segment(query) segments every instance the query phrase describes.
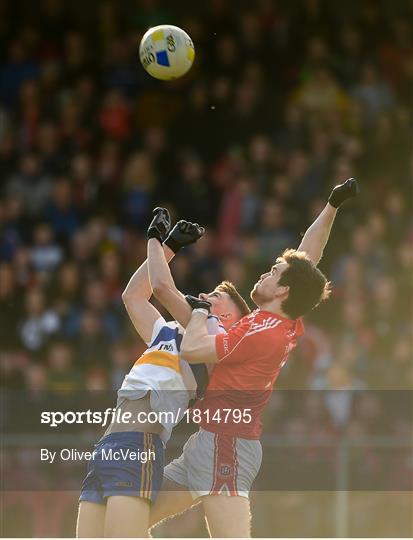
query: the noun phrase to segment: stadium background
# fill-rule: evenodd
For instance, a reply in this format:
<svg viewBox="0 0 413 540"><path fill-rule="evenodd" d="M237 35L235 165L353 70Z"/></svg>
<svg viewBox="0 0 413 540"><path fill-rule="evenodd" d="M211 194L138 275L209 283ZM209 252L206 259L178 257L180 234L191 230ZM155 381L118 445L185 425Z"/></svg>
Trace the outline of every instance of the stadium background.
<svg viewBox="0 0 413 540"><path fill-rule="evenodd" d="M178 289L192 294L212 289L222 278L232 280L246 297L256 278L284 248L298 245L300 236L323 205L332 186L354 175L363 187L358 201L341 209L321 266L334 284L333 298L307 318L307 333L280 375L277 388L323 390L412 390L411 277L413 268L412 229L413 5L410 1L262 0L254 2L208 0L199 5L192 2L128 1L4 1L0 2L1 193L0 292L1 388L29 393L36 389L56 391L116 389L143 345L134 333L121 302L121 291L146 254L145 231L153 205L166 204L176 218L194 219L208 228L207 238L178 256L172 266ZM254 493L254 534L260 536L332 536L337 529L334 494L328 493ZM193 37L197 59L188 77L164 84L149 78L138 63L137 46L146 27L165 22L179 24ZM5 494L6 536L72 536L76 496L43 494ZM411 536L411 512L407 493L351 493L345 531L356 536ZM319 391L313 406L294 412L284 430L308 437L320 430L340 431L340 420ZM379 432L384 410L371 394L357 410L354 430L360 434ZM169 537L206 535L198 510L158 530ZM275 398L265 417L266 433L272 433L273 420L283 408ZM394 434L408 434L411 427L402 414L394 423ZM407 463L396 474L412 474Z"/></svg>

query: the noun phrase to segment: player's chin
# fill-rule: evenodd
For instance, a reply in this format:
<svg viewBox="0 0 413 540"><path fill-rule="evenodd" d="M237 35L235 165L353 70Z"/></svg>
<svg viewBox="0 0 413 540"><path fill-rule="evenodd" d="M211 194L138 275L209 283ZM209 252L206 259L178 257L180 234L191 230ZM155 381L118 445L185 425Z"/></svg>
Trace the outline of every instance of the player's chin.
<svg viewBox="0 0 413 540"><path fill-rule="evenodd" d="M254 302L257 306L259 301L260 296L258 292L258 284L256 284L250 293L250 297Z"/></svg>
<svg viewBox="0 0 413 540"><path fill-rule="evenodd" d="M257 283L252 290L250 294L250 297L256 305L258 307L259 307L266 302L268 298L267 297L263 292L262 288L261 288L259 283Z"/></svg>

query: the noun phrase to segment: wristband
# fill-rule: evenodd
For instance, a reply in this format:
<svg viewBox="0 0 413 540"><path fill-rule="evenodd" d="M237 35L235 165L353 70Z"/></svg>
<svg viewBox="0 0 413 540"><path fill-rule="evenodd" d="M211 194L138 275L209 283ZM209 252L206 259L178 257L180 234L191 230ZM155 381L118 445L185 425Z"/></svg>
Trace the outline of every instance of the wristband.
<svg viewBox="0 0 413 540"><path fill-rule="evenodd" d="M207 316L209 315L209 311L207 309L203 308L196 308L194 309L193 309L192 313L201 313Z"/></svg>
<svg viewBox="0 0 413 540"><path fill-rule="evenodd" d="M160 236L159 230L158 232L155 228L152 228L148 230L147 234L147 238L148 240L153 238L157 240L162 244L162 239L158 236Z"/></svg>
<svg viewBox="0 0 413 540"><path fill-rule="evenodd" d="M179 251L182 246L171 237L169 235L164 242L164 244L170 248L175 254Z"/></svg>

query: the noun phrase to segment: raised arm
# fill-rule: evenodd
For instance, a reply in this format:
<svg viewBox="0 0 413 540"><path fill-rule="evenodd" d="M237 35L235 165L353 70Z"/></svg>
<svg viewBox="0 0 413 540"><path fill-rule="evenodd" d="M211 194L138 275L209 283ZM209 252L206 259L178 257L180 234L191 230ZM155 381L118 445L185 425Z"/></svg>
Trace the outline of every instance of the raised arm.
<svg viewBox="0 0 413 540"><path fill-rule="evenodd" d="M321 259L330 234L331 229L337 212L337 209L327 203L323 210L317 218L307 230L298 249L300 251L305 251L313 262L317 265Z"/></svg>
<svg viewBox="0 0 413 540"><path fill-rule="evenodd" d="M150 342L154 324L160 316L160 312L148 301L152 295L152 290L149 278L148 264L146 259L132 276L122 294L122 299L130 319L138 333L145 342ZM170 223L169 214L159 219L159 214L161 209L155 209L154 213L154 217L149 228L152 232L154 221L158 220L159 235L165 237L170 228ZM174 252L167 246L163 246L165 260L169 262L173 258Z"/></svg>
<svg viewBox="0 0 413 540"><path fill-rule="evenodd" d="M176 320L185 328L191 316L191 309L185 300L183 295L176 287L172 276L161 244L155 239L151 239L148 243L148 265L151 285L153 290L153 294L172 316Z"/></svg>
<svg viewBox="0 0 413 540"><path fill-rule="evenodd" d="M122 299L129 316L136 330L145 342L149 342L151 338L152 334L153 325L160 316L158 310L148 301L152 295L152 290L149 279L148 266L147 260L145 260L132 276L122 294ZM174 254L172 250L166 246L163 248L165 260L169 262L173 258Z"/></svg>
<svg viewBox="0 0 413 540"><path fill-rule="evenodd" d="M359 189L356 179L350 178L344 183L334 188L325 207L317 218L307 230L298 249L300 251L305 251L313 262L317 265L322 257L324 249L328 241L333 223L338 209L344 201L357 195Z"/></svg>
<svg viewBox="0 0 413 540"><path fill-rule="evenodd" d="M150 299L153 293L149 278L148 265L148 260L146 259L131 277L122 294L122 299L128 301L134 298L140 298L148 300ZM163 249L165 260L169 263L175 255L173 251L164 244Z"/></svg>
<svg viewBox="0 0 413 540"><path fill-rule="evenodd" d="M154 295L169 312L182 326L186 327L191 315L191 309L183 295L176 287L161 245L158 239L154 238L148 241L148 265L150 280ZM180 221L175 226L164 243L175 252L179 249L196 241L204 234L204 229L197 224L193 224L185 221Z"/></svg>

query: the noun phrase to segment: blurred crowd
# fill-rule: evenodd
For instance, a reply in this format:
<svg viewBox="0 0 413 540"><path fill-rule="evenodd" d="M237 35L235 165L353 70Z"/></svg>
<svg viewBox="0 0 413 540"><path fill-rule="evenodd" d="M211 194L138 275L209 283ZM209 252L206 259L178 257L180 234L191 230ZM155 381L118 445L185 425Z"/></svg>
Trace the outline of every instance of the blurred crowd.
<svg viewBox="0 0 413 540"><path fill-rule="evenodd" d="M322 208L332 187L352 176L359 178L361 195L340 209L321 267L333 284L333 298L306 318L306 333L281 374L278 387L323 390L412 388L412 316L413 226L412 222L413 44L413 9L412 2L376 0L255 0L208 0L199 5L187 1L129 0L72 1L46 0L39 2L0 0L0 224L0 376L3 387L14 390L115 390L144 346L132 328L121 302L122 289L146 255L145 231L154 205L167 205L175 219L192 219L208 227L205 239L178 255L172 264L176 285L185 293L209 292L222 278L233 281L247 300L258 275L286 248L298 246L302 234ZM197 61L186 77L167 83L151 79L139 64L137 47L147 27L166 22L180 25L193 37ZM272 405L266 415L267 433L276 425L277 411ZM280 504L285 516L294 515L294 500L286 498ZM287 432L306 429L302 421L285 428ZM315 407L308 406L308 424ZM324 530L314 525L316 536Z"/></svg>
<svg viewBox="0 0 413 540"><path fill-rule="evenodd" d="M325 2L318 0L290 2L262 0L253 4L210 0L193 12L184 1L172 6L155 0L90 2L80 8L61 0L44 0L38 9L24 0L2 3L1 52L0 88L1 106L1 157L0 329L2 381L9 387L100 389L116 387L143 345L132 330L121 302L121 293L132 273L145 257L145 231L153 205L166 204L176 218L195 220L207 226L207 237L177 257L172 266L178 287L189 294L209 290L223 278L234 281L246 298L257 276L287 247L297 246L304 231L322 207L333 185L355 175L363 188L358 200L347 204L339 214L321 267L333 282L334 298L307 319L307 335L282 375L280 385L289 388L399 388L412 386L411 341L412 204L413 13L407 2ZM187 77L168 83L152 80L139 65L136 46L147 26L167 21L179 23L192 37L196 47L196 63Z"/></svg>

